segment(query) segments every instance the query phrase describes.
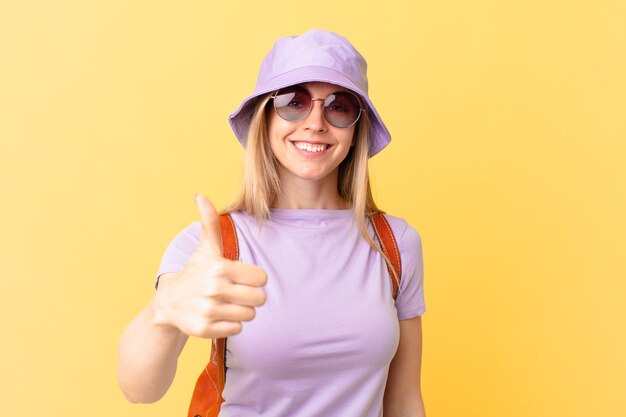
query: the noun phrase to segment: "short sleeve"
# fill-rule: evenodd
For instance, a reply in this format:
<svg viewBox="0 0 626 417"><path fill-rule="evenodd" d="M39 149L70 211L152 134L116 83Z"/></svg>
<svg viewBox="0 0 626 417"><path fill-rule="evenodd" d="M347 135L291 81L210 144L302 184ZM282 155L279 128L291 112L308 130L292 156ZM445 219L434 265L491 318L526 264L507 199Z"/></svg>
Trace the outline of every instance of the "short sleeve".
<svg viewBox="0 0 626 417"><path fill-rule="evenodd" d="M199 239L201 226L199 222L193 222L174 237L167 247L162 257L155 281L155 289L157 286L160 275L172 272L180 272L186 265L190 257L196 249Z"/></svg>
<svg viewBox="0 0 626 417"><path fill-rule="evenodd" d="M397 240L400 252L402 265L402 274L400 288L396 300L396 306L398 318L400 320L410 319L424 314L426 310L424 296L424 272L422 248L422 242L419 234L408 222L397 218L389 220ZM403 224L398 224L399 219Z"/></svg>

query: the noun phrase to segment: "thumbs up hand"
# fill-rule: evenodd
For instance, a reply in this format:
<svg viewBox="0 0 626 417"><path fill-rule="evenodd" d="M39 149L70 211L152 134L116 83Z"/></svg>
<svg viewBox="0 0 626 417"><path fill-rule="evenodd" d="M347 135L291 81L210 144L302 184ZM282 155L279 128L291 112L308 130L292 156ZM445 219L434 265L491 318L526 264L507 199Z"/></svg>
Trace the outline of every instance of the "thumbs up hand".
<svg viewBox="0 0 626 417"><path fill-rule="evenodd" d="M191 256L186 266L180 273L162 277L166 280L161 280L153 301L156 324L176 326L183 334L211 339L231 336L242 331L242 322L252 320L256 314L255 308L265 304L266 295L260 287L267 283L267 273L257 266L229 260L223 257L219 224L219 216L211 202L204 195L197 195L196 200L201 218L202 229L200 239L195 252Z"/></svg>

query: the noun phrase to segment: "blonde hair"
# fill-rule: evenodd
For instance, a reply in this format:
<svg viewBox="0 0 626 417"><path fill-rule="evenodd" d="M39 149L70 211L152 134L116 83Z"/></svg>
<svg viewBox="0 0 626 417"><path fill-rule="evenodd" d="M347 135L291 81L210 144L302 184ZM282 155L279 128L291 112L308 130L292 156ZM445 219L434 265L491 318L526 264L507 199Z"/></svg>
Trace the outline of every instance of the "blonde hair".
<svg viewBox="0 0 626 417"><path fill-rule="evenodd" d="M272 94L267 94L258 100L252 113L246 143L246 152L242 187L238 195L222 212L242 211L256 218L261 226L270 216L270 205L280 196L281 190L278 168L278 162L272 152L269 143L267 115L266 109ZM375 205L370 186L368 166L371 125L366 110L361 115L355 130L355 144L338 168L338 193L341 199L348 203L353 210L355 220L363 237L369 245L381 254L398 285L399 279L388 257L367 231L367 219L377 213L385 213Z"/></svg>

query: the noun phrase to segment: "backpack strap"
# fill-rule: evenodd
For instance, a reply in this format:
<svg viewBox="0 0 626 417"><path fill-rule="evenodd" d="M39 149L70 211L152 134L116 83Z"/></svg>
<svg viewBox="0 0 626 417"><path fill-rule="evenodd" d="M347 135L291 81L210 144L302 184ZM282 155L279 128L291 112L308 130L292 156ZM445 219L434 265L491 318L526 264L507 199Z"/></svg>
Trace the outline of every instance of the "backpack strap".
<svg viewBox="0 0 626 417"><path fill-rule="evenodd" d="M219 223L222 241L222 245L223 257L230 260L235 261L239 261L239 252L237 236L233 220L229 214L221 214L219 217Z"/></svg>
<svg viewBox="0 0 626 417"><path fill-rule="evenodd" d="M389 258L393 267L393 269L388 266L388 270L392 284L393 292L393 298L396 299L398 292L402 275L402 271L401 258L397 243L392 230L388 222L383 213L379 212L371 216L371 221L376 235L379 241L382 250Z"/></svg>
<svg viewBox="0 0 626 417"><path fill-rule="evenodd" d="M209 362L203 370L197 381L191 401L188 413L188 417L217 417L221 408L223 401L222 393L225 385L226 369L226 338L212 339L211 357ZM219 217L219 224L222 241L222 250L224 258L234 261L239 260L239 252L237 236L233 220L229 214L221 214Z"/></svg>

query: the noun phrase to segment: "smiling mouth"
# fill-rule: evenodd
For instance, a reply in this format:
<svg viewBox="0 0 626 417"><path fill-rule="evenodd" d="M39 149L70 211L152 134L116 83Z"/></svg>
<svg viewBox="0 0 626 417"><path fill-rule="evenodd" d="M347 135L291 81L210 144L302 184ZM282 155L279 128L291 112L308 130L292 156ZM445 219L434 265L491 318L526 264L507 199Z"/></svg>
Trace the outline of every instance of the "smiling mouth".
<svg viewBox="0 0 626 417"><path fill-rule="evenodd" d="M325 144L313 144L306 142L301 142L295 141L291 143L293 143L295 147L299 148L298 149L306 151L315 153L318 152L322 152L331 147L333 145Z"/></svg>

